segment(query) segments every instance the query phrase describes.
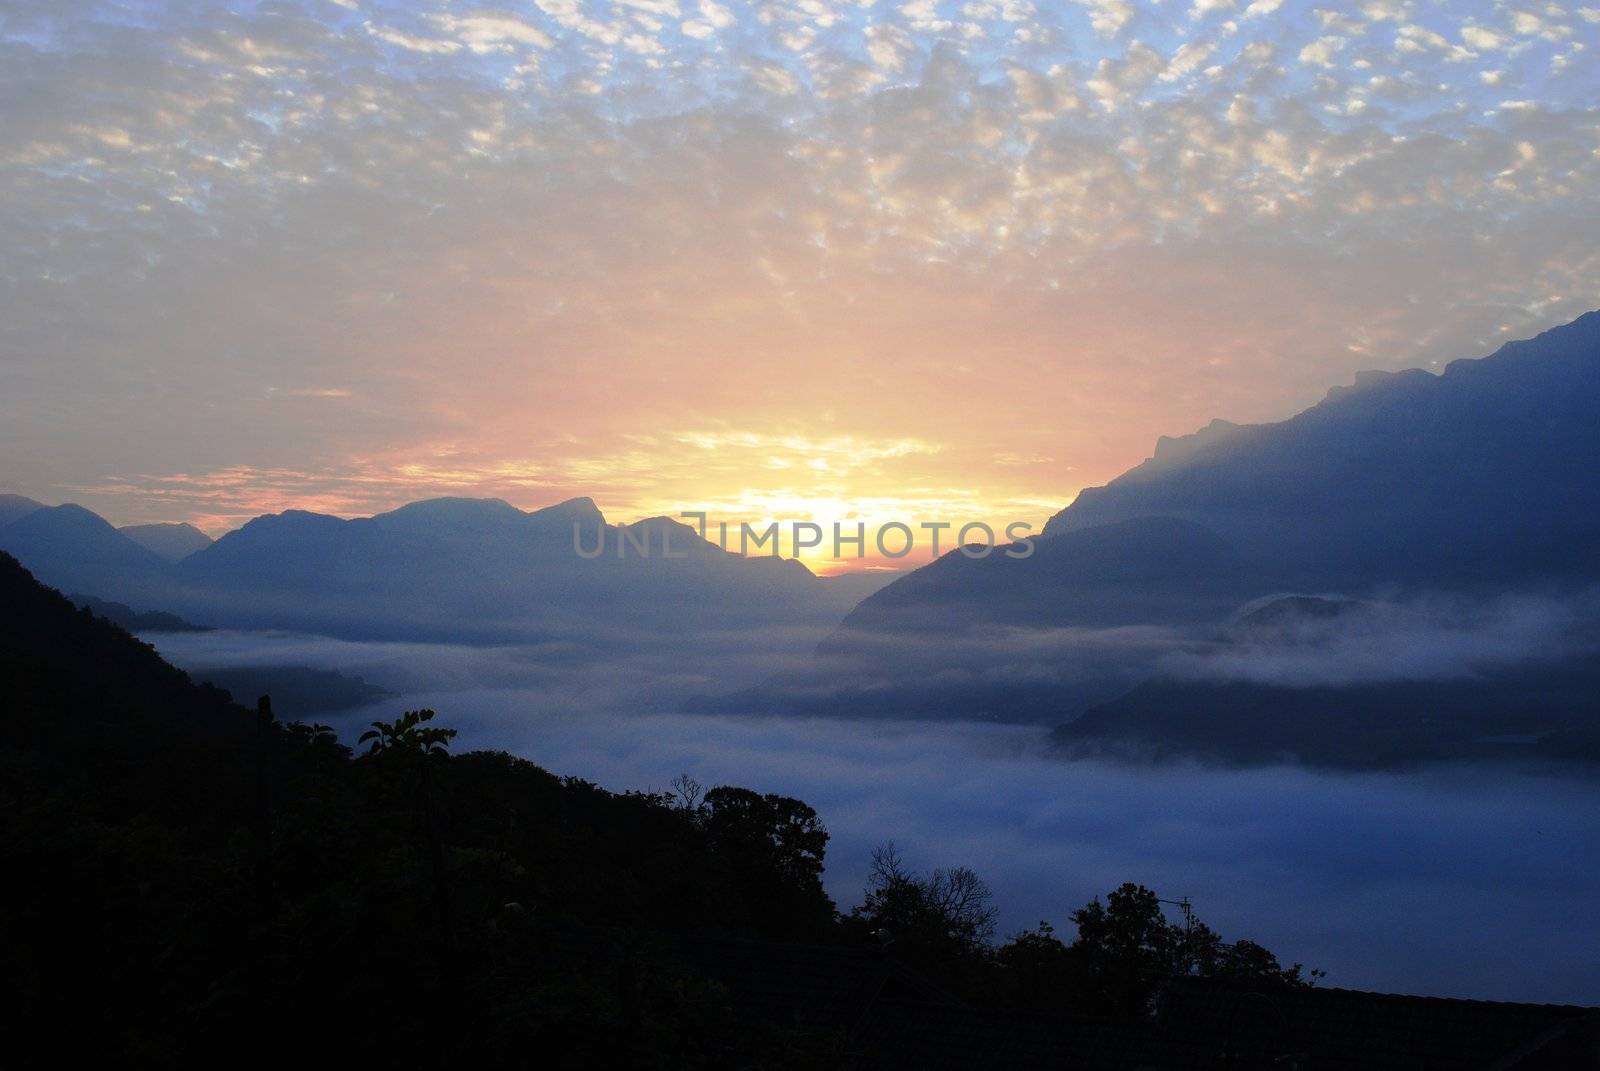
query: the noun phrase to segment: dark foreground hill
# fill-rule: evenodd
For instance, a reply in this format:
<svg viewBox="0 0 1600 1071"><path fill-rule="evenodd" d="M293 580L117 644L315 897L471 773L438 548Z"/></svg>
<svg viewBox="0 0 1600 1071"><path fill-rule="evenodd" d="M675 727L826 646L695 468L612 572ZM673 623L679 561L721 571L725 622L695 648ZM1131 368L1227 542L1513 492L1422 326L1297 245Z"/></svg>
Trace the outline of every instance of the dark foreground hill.
<svg viewBox="0 0 1600 1071"><path fill-rule="evenodd" d="M7 698L0 789L0 843L9 873L0 893L8 966L0 996L11 1051L52 1052L61 1062L88 1055L170 1063L222 1052L353 1050L412 1063L468 1052L506 1061L536 1045L604 1062L635 1052L671 1053L674 1062L742 1063L743 1046L783 1045L734 1022L713 985L675 955L671 934L701 930L813 941L834 922L817 878L825 832L805 839L816 820L801 803L786 800L782 827L796 842L760 850L753 839L776 827L777 798L726 792L703 824L651 794L612 794L500 754L425 757L402 744L359 762L327 732L243 709L218 689L196 687L146 645L34 581L12 558L0 554L0 686Z"/></svg>
<svg viewBox="0 0 1600 1071"><path fill-rule="evenodd" d="M675 1067L1197 1067L1279 1067L1291 1053L1339 1060L1310 1066L1458 1067L1463 1053L1509 1068L1592 1064L1593 1015L1580 1008L1395 998L1309 989L1299 967L1282 968L1265 948L1165 921L1154 893L1129 884L1073 913L1078 935L1068 944L1043 927L992 947L986 889L971 871L908 872L891 852L877 859L863 905L842 916L819 885L828 833L800 800L682 783L677 796L608 792L498 753L448 754L449 735L422 712L379 727L371 753L357 759L322 728L274 721L266 702L248 712L219 690L196 687L128 633L37 584L14 560L0 554L0 668L8 730L0 742L0 844L9 872L0 889L0 937L6 948L0 1015L10 1056L31 1053L55 1063L184 1064L204 1061Z"/></svg>

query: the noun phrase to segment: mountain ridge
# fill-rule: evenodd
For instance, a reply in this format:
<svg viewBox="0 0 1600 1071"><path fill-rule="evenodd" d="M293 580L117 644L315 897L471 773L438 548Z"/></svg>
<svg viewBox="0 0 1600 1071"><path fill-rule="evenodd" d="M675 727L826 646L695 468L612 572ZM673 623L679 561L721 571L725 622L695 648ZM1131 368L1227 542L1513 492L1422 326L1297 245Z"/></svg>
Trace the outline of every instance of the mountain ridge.
<svg viewBox="0 0 1600 1071"><path fill-rule="evenodd" d="M258 516L174 561L162 558L97 515L76 505L46 507L18 498L18 519L0 529L0 549L10 550L51 585L122 604L150 606L225 628L285 628L353 638L456 640L472 643L558 640L563 636L598 646L609 629L636 642L654 633L658 642L675 642L684 635L745 629L776 614L822 633L847 613L851 587L825 584L799 560L741 556L703 540L693 528L667 516L611 525L591 497L579 496L526 512L500 499L453 497L424 499L367 517L346 518L296 508Z"/></svg>
<svg viewBox="0 0 1600 1071"><path fill-rule="evenodd" d="M152 523L121 526L116 529L125 536L169 562L177 562L187 555L210 545L215 540L189 523Z"/></svg>
<svg viewBox="0 0 1600 1071"><path fill-rule="evenodd" d="M1103 711L1083 731L1123 710L1159 726L1147 703L1107 706L1142 680L1159 679L1170 656L1211 638L1254 601L1298 591L1329 600L1423 601L1439 595L1486 602L1517 594L1556 602L1600 581L1600 313L1590 313L1566 326L1502 346L1489 356L1453 361L1437 374L1422 370L1366 374L1287 420L1257 426L1215 421L1193 435L1159 439L1154 456L1101 487L1085 490L1030 541L1032 554L968 559L955 550L864 599L807 664L747 700L757 710L820 713L841 708L897 716L1069 722L1088 709ZM1396 643L1432 641L1402 634Z"/></svg>
<svg viewBox="0 0 1600 1071"><path fill-rule="evenodd" d="M1172 515L1204 525L1283 575L1284 586L1310 587L1383 582L1460 584L1480 575L1497 583L1520 569L1520 579L1600 574L1588 550L1600 537L1600 484L1591 475L1600 462L1595 396L1600 395L1600 312L1531 338L1507 343L1486 357L1454 360L1438 375L1420 369L1358 377L1357 385L1335 389L1320 403L1277 423L1243 426L1204 438L1175 458L1153 458L1100 487L1087 489L1045 524L1041 537L1141 516Z"/></svg>

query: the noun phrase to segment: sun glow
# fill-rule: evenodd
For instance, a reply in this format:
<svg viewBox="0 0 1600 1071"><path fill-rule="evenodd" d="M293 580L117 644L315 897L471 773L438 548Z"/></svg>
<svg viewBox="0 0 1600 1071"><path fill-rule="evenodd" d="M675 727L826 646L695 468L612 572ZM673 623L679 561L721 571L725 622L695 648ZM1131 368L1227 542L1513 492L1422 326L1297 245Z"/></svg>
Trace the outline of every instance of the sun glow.
<svg viewBox="0 0 1600 1071"><path fill-rule="evenodd" d="M82 485L75 489L98 499L112 497L127 508L109 510L121 521L187 520L216 536L262 514L303 508L346 517L373 515L421 498L440 496L499 497L523 509L535 509L575 497L592 497L612 524L663 516L698 528L703 514L706 538L732 552L796 557L819 575L916 567L953 548L964 526L985 524L997 546L1039 531L1047 518L1070 501L1076 488L1041 494L1030 484L1051 467L1048 458L1022 454L976 455L962 448L903 437L811 436L787 430L724 430L631 436L605 450L586 450L581 443L552 444L505 456L458 441L423 444L325 467L319 472L242 466ZM969 541L989 540L982 528L969 530Z"/></svg>

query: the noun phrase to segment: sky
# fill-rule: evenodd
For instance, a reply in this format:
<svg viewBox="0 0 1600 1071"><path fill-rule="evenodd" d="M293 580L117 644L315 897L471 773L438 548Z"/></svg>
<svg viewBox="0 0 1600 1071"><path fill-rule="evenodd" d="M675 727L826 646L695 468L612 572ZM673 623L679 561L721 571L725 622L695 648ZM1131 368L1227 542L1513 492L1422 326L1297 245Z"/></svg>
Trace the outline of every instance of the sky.
<svg viewBox="0 0 1600 1071"><path fill-rule="evenodd" d="M438 494L500 496L524 508L591 495L614 521L703 509L714 521L1033 522L1149 455L1156 438L1224 419L1280 420L1366 368L1439 367L1600 307L1600 8L1564 3L1026 0L773 0L539 0L495 6L350 0L233 4L0 0L0 487L48 502L79 501L118 523L188 519L217 534L257 514L294 507L357 516Z"/></svg>

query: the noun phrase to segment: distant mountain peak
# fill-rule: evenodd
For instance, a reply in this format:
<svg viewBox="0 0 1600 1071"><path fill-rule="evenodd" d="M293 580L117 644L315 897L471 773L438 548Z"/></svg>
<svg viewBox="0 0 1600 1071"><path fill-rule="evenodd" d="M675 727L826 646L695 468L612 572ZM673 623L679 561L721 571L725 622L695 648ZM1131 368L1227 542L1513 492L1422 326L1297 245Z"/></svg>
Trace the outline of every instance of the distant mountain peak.
<svg viewBox="0 0 1600 1071"><path fill-rule="evenodd" d="M537 524L581 524L587 526L597 526L606 524L604 515L591 497L583 496L568 499L558 503L531 511L528 515L529 519Z"/></svg>
<svg viewBox="0 0 1600 1071"><path fill-rule="evenodd" d="M75 503L66 503L56 506L47 506L22 519L27 522L71 527L84 530L104 530L113 532L117 531L108 521L92 511Z"/></svg>
<svg viewBox="0 0 1600 1071"><path fill-rule="evenodd" d="M248 521L229 535L251 530L274 529L289 527L302 527L314 525L325 527L347 523L342 518L301 509L288 509L277 513L262 514Z"/></svg>
<svg viewBox="0 0 1600 1071"><path fill-rule="evenodd" d="M1419 386L1437 381L1440 377L1424 369L1412 368L1398 371L1375 369L1364 370L1356 373L1352 384L1331 387L1320 404L1326 406L1388 388Z"/></svg>
<svg viewBox="0 0 1600 1071"><path fill-rule="evenodd" d="M116 593L124 583L140 583L163 573L168 563L118 530L100 516L74 503L35 509L0 529L0 547L18 558L44 582L99 593Z"/></svg>
<svg viewBox="0 0 1600 1071"><path fill-rule="evenodd" d="M40 509L45 508L43 504L24 496L13 494L0 494L0 528Z"/></svg>
<svg viewBox="0 0 1600 1071"><path fill-rule="evenodd" d="M447 496L438 496L412 501L380 516L411 512L456 511L457 510L493 512L521 512L503 499L495 497Z"/></svg>
<svg viewBox="0 0 1600 1071"><path fill-rule="evenodd" d="M1245 426L1218 418L1213 420L1203 428L1189 435L1175 437L1163 435L1158 439L1152 460L1160 464L1167 464L1184 460L1199 450L1209 447L1231 437Z"/></svg>
<svg viewBox="0 0 1600 1071"><path fill-rule="evenodd" d="M593 497L579 496L562 501L530 512L534 514L566 512L577 513L601 513Z"/></svg>
<svg viewBox="0 0 1600 1071"><path fill-rule="evenodd" d="M1237 611L1227 629L1235 635L1247 636L1276 632L1301 624L1333 621L1364 611L1372 605L1368 602L1337 595L1282 594L1263 597L1253 600Z"/></svg>
<svg viewBox="0 0 1600 1071"><path fill-rule="evenodd" d="M214 541L205 533L189 523L151 523L147 524L122 526L118 529L121 533L165 560L175 563L190 554L209 546Z"/></svg>
<svg viewBox="0 0 1600 1071"><path fill-rule="evenodd" d="M528 515L500 498L476 498L447 496L420 500L403 505L391 511L373 516L370 520L386 529L398 531L470 531L492 526L522 524Z"/></svg>

